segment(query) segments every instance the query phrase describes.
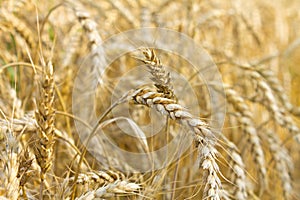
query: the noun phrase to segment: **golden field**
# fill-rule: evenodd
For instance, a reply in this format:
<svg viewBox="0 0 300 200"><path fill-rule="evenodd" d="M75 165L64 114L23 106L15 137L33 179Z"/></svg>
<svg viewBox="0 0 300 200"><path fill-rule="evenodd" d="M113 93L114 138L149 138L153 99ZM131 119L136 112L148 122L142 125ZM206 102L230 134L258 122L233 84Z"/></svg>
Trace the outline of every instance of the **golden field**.
<svg viewBox="0 0 300 200"><path fill-rule="evenodd" d="M285 1L199 0L139 0L135 1L127 0L68 1L0 0L0 199L171 199L232 199L243 200L300 199L300 66L300 2L296 0Z"/></svg>

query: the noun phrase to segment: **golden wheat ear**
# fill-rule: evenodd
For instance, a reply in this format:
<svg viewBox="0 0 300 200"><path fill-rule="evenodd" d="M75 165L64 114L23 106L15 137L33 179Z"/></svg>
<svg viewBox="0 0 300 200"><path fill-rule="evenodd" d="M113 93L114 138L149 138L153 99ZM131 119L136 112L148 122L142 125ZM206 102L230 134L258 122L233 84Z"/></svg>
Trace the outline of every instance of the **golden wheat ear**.
<svg viewBox="0 0 300 200"><path fill-rule="evenodd" d="M116 171L109 170L105 171L97 171L82 173L80 173L77 180L75 184L82 186L82 194L77 199L86 199L87 197L91 197L96 198L113 196L125 194L130 194L135 195L141 189L141 185L136 183L132 182L125 178L125 176L122 172ZM75 178L70 178L71 182L73 182Z"/></svg>
<svg viewBox="0 0 300 200"><path fill-rule="evenodd" d="M231 166L229 172L232 178L233 185L232 189L230 188L229 190L231 194L236 198L234 199L244 200L248 199L247 189L246 174L245 168L245 164L242 157L235 144L231 142L227 142L229 155L229 162Z"/></svg>
<svg viewBox="0 0 300 200"><path fill-rule="evenodd" d="M269 146L269 150L274 160L274 166L276 174L279 178L281 182L281 188L284 199L291 199L291 196L292 198L294 192L293 187L292 175L293 167L293 162L291 157L289 154L288 150L282 144L282 142L280 138L275 132L271 131L266 131L266 133L265 137L267 141Z"/></svg>
<svg viewBox="0 0 300 200"><path fill-rule="evenodd" d="M19 180L18 176L17 178L19 165L18 158L20 144L15 135L10 129L5 129L1 127L0 131L3 132L0 134L3 134L3 138L5 138L5 148L4 152L3 149L0 154L0 162L1 166L0 179L0 195L4 199L8 199L15 200L19 199ZM3 191L2 187L6 189Z"/></svg>
<svg viewBox="0 0 300 200"><path fill-rule="evenodd" d="M166 70L161 61L157 56L154 50L152 49L146 48L142 48L141 51L143 53L144 57L138 57L132 56L136 59L146 64L152 76L151 79L156 87L157 88L157 92L162 93L168 98L174 99L175 97L173 86L172 87L170 73L166 71Z"/></svg>
<svg viewBox="0 0 300 200"><path fill-rule="evenodd" d="M265 158L264 153L259 136L256 129L251 111L249 107L245 101L236 91L231 88L227 86L226 88L225 86L225 91L229 105L230 103L239 115L237 119L237 121L241 124L241 128L244 134L246 134L251 151L251 155L253 155L254 162L258 170L261 183L260 185L265 187L268 185L267 180L267 172L265 162Z"/></svg>
<svg viewBox="0 0 300 200"><path fill-rule="evenodd" d="M37 109L35 113L37 124L37 131L35 141L34 152L38 165L40 166L41 172L40 171L41 184L42 186L45 179L46 173L51 168L53 156L54 134L54 130L55 126L54 123L55 119L54 98L54 87L53 70L53 66L51 62L48 62L47 66L45 66L43 71L42 78L42 82L40 85L40 96L37 102Z"/></svg>
<svg viewBox="0 0 300 200"><path fill-rule="evenodd" d="M161 114L169 117L179 123L185 125L190 128L193 133L194 139L197 143L198 153L199 166L203 169L204 173L205 186L204 189L204 197L209 199L216 200L221 199L222 195L225 199L227 194L223 191L221 181L219 177L221 172L217 163L217 156L219 153L215 147L217 139L215 134L206 123L194 116L183 107L181 105L177 104L175 100L166 98L164 93L159 93L151 90L147 88L142 88L135 91L132 96L133 101L137 104L144 105L155 109Z"/></svg>
<svg viewBox="0 0 300 200"><path fill-rule="evenodd" d="M25 149L21 155L19 157L19 161L18 159L19 165L18 171L17 178L21 179L20 180L19 186L21 190L22 189L23 198L27 198L26 194L25 185L29 179L30 177L30 170L33 160L34 159L30 158L29 151L28 149Z"/></svg>
<svg viewBox="0 0 300 200"><path fill-rule="evenodd" d="M24 19L20 19L13 14L7 10L3 8L1 11L0 17L3 16L6 21L11 25L13 29L27 44L31 50L37 49L36 48L36 41L34 37L32 36L34 35L32 31L28 26L23 20Z"/></svg>

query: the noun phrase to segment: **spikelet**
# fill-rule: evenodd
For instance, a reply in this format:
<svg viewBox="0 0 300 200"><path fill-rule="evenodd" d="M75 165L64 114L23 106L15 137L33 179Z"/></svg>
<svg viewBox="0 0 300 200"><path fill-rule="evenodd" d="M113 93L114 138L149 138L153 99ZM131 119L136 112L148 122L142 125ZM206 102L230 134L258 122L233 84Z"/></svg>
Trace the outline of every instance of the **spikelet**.
<svg viewBox="0 0 300 200"><path fill-rule="evenodd" d="M52 62L48 62L47 66L44 67L43 73L43 77L42 82L40 86L40 97L37 103L37 110L35 114L37 125L37 132L35 142L34 151L37 162L41 169L41 180L44 181L45 177L45 173L49 170L52 164L54 139L54 131L55 111L53 106L54 102L54 90L53 69Z"/></svg>
<svg viewBox="0 0 300 200"><path fill-rule="evenodd" d="M175 98L173 87L171 83L171 79L170 74L169 72L166 72L165 68L162 63L160 59L156 56L155 51L152 49L147 48L142 51L144 58L136 58L139 60L145 63L150 71L150 72L152 76L151 80L153 81L157 89L158 94L159 93L164 93L167 99L168 98Z"/></svg>

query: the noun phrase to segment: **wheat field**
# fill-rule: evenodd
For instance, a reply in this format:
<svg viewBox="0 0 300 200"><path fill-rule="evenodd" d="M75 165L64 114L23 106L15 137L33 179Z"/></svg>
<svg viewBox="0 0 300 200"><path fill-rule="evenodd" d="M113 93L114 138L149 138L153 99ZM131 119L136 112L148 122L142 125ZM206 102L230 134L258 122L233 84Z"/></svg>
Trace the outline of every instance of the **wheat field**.
<svg viewBox="0 0 300 200"><path fill-rule="evenodd" d="M300 2L296 0L283 1L201 0L101 0L47 1L25 0L0 0L0 199L68 199L72 200L97 199L147 199L170 200L181 199L290 200L300 199L300 11Z"/></svg>

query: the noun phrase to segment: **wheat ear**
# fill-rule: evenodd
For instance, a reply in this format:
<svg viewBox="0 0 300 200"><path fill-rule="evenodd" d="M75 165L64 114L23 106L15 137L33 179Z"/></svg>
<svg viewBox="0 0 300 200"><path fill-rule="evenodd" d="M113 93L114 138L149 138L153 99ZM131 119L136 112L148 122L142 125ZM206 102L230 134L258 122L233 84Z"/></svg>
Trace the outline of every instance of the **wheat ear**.
<svg viewBox="0 0 300 200"><path fill-rule="evenodd" d="M7 120L0 119L0 133L5 130L11 129L12 131L18 135L23 133L29 134L29 135L37 132L37 128L38 129L36 125L37 123L36 118L35 120L33 114L31 111L27 113L26 112L25 116L19 119ZM56 129L54 131L56 139L60 139L64 141L66 144L68 148L64 149L68 152L69 156L74 158L73 161L76 164L79 160L78 154L79 152L76 147L74 138L69 136L66 132L60 131ZM86 162L84 162L82 168L86 171L89 167Z"/></svg>
<svg viewBox="0 0 300 200"><path fill-rule="evenodd" d="M28 28L28 25L27 25L22 21L10 12L2 8L0 13L2 14L5 19L12 25L14 29L26 42L29 46L30 48L28 49L35 49L36 47L35 39L33 37L34 34L32 33L31 29Z"/></svg>
<svg viewBox="0 0 300 200"><path fill-rule="evenodd" d="M260 66L255 66L255 70L264 78L274 92L276 96L280 101L281 103L286 109L288 111L294 115L296 116L300 116L300 108L292 104L289 99L284 89L280 83L278 78L272 70L268 69L263 66L259 65Z"/></svg>
<svg viewBox="0 0 300 200"><path fill-rule="evenodd" d="M258 170L260 175L260 179L264 186L268 185L267 184L267 180L265 162L265 158L261 143L254 124L252 114L248 106L242 97L234 90L227 86L226 88L225 86L225 91L227 98L228 101L240 115L237 119L238 121L242 126L243 131L247 136L252 150L255 156L254 155L254 160L257 166L258 166Z"/></svg>
<svg viewBox="0 0 300 200"><path fill-rule="evenodd" d="M291 111L293 106L292 105L289 100L289 99L284 90L278 79L273 71L268 69L261 65L257 66L256 65L254 69L265 79L265 80L273 91L276 96L280 101L285 108L289 111Z"/></svg>
<svg viewBox="0 0 300 200"><path fill-rule="evenodd" d="M1 76L3 77L1 77L3 81L0 81L0 108L2 112L6 115L10 115L12 112L14 115L13 117L19 118L24 115L24 112L22 108L22 101L18 98L17 93L15 89L10 86L8 78ZM13 120L8 119L8 120L13 121Z"/></svg>
<svg viewBox="0 0 300 200"><path fill-rule="evenodd" d="M32 118L34 117L30 115L32 114L25 115L25 116L19 119L7 120L0 119L0 127L4 129L9 129L10 127L13 132L18 134L22 132L35 132L36 130L36 120Z"/></svg>
<svg viewBox="0 0 300 200"><path fill-rule="evenodd" d="M110 197L119 194L133 194L137 192L141 189L140 185L136 183L128 182L125 177L125 175L120 172L117 172L110 170L106 171L98 171L83 173L79 174L78 178L76 183L80 185L87 186L87 191L83 192L85 193L76 199L80 199L93 198L106 197ZM73 183L73 179L71 179L72 181Z"/></svg>
<svg viewBox="0 0 300 200"><path fill-rule="evenodd" d="M171 80L170 73L166 71L161 61L156 55L155 51L152 49L146 48L141 50L144 56L144 58L136 58L139 60L145 63L150 71L150 72L152 76L151 80L153 81L158 93L164 93L166 97L167 98L171 98L171 99L175 98L173 87L171 83Z"/></svg>
<svg viewBox="0 0 300 200"><path fill-rule="evenodd" d="M32 164L33 161L34 160L29 157L29 153L28 149L25 149L22 155L20 155L19 160L19 165L17 177L18 179L19 177L20 181L19 185L22 190L23 196L26 200L27 198L26 196L25 185L28 180L30 175L30 171L29 170Z"/></svg>
<svg viewBox="0 0 300 200"><path fill-rule="evenodd" d="M138 184L134 183L130 183L126 181L116 181L112 183L110 183L108 184L95 190L91 190L84 194L78 197L77 200L96 199L104 197L111 197L115 196L119 194L123 194L132 195L137 191L141 188L140 187Z"/></svg>
<svg viewBox="0 0 300 200"><path fill-rule="evenodd" d="M0 162L2 170L1 171L0 185L5 187L4 188L4 196L8 198L8 199L15 200L19 199L19 180L18 176L17 178L19 165L18 160L19 142L16 138L13 133L10 129L1 128L1 133L0 134L4 134L5 139L5 149L1 152L0 153ZM1 179L4 178L4 180Z"/></svg>
<svg viewBox="0 0 300 200"><path fill-rule="evenodd" d="M284 198L287 199L291 199L291 198L293 191L291 172L293 162L287 150L282 144L279 137L275 133L271 131L267 131L266 133L267 141L268 142L270 151L274 160L275 165L275 169L279 178L280 178Z"/></svg>
<svg viewBox="0 0 300 200"><path fill-rule="evenodd" d="M80 44L81 40L80 40L82 35L81 26L80 24L75 24L71 29L68 34L68 38L67 36L65 40L66 47L66 51L63 56L61 63L61 67L64 68L69 65L72 61L76 52L78 51Z"/></svg>
<svg viewBox="0 0 300 200"><path fill-rule="evenodd" d="M254 80L257 84L258 89L262 91L266 101L261 102L265 107L271 111L273 115L272 116L277 124L283 127L288 129L290 133L294 134L294 138L299 144L300 142L300 130L292 118L288 115L287 114L284 109L279 106L275 96L274 95L271 88L263 79L259 73L253 70L249 70L248 72L250 77L251 77L253 82Z"/></svg>
<svg viewBox="0 0 300 200"><path fill-rule="evenodd" d="M27 5L31 3L30 2L26 0L15 0L17 1L13 1L11 7L13 9L11 9L14 13L18 13L19 12L27 6L29 6Z"/></svg>
<svg viewBox="0 0 300 200"><path fill-rule="evenodd" d="M99 77L103 76L106 65L107 67L107 62L105 58L105 52L102 46L101 47L102 41L102 39L97 29L97 23L92 19L90 15L79 2L75 2L67 1L71 6L72 7L77 18L85 32L87 36L89 43L90 54L91 64L91 72L86 72L89 74L88 75L96 73L98 78ZM102 86L103 82L102 79L98 79L99 82Z"/></svg>
<svg viewBox="0 0 300 200"><path fill-rule="evenodd" d="M99 33L97 29L97 23L91 19L90 14L80 8L76 8L75 10L75 14L83 28L87 35L89 42L91 52L92 51L99 47L102 42L102 40Z"/></svg>
<svg viewBox="0 0 300 200"><path fill-rule="evenodd" d="M226 143L229 147L225 149L228 150L230 163L231 167L230 168L230 174L232 175L234 186L235 189L231 192L235 198L236 199L240 200L244 200L248 199L247 189L246 176L245 169L245 165L239 151L235 144L231 142L226 139Z"/></svg>
<svg viewBox="0 0 300 200"><path fill-rule="evenodd" d="M54 123L55 119L54 100L54 89L53 68L52 63L48 62L47 66L44 67L42 78L42 82L40 86L40 97L37 103L37 110L35 114L37 125L37 132L35 140L34 153L38 164L41 170L40 174L41 182L41 194L42 192L42 186L45 179L45 174L50 168L52 164L53 155L54 135Z"/></svg>
<svg viewBox="0 0 300 200"><path fill-rule="evenodd" d="M216 141L216 136L210 129L208 125L204 122L197 118L192 116L185 108L178 104L177 104L175 100L171 99L165 97L165 94L156 92L146 88L142 88L135 91L132 96L133 99L136 104L146 105L146 106L154 108L163 115L167 116L181 124L187 125L192 131L198 148L199 162L200 167L204 170L205 181L204 196L209 199L214 200L219 200L221 192L222 185L219 177L220 171L218 165L216 161L218 152L215 147Z"/></svg>

